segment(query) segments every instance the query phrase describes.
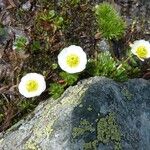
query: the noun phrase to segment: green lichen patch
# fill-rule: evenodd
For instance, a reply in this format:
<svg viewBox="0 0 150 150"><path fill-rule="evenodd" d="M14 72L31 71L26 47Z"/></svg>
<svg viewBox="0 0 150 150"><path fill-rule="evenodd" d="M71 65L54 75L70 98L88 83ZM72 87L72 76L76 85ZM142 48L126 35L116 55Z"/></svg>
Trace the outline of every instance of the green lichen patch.
<svg viewBox="0 0 150 150"><path fill-rule="evenodd" d="M131 99L132 101L133 95L127 88L123 88L121 92L126 98L126 99L130 101Z"/></svg>
<svg viewBox="0 0 150 150"><path fill-rule="evenodd" d="M95 130L92 126L90 122L89 122L85 119L84 119L80 121L80 123L79 127L74 127L72 133L73 138L76 138L83 135L85 132L94 132Z"/></svg>
<svg viewBox="0 0 150 150"><path fill-rule="evenodd" d="M24 150L41 150L41 148L33 141L29 141L27 142L26 143L24 148L26 149Z"/></svg>
<svg viewBox="0 0 150 150"><path fill-rule="evenodd" d="M89 107L86 109L91 112L93 110L90 104Z"/></svg>
<svg viewBox="0 0 150 150"><path fill-rule="evenodd" d="M97 150L97 147L98 141L96 140L86 143L84 143L83 148L83 150Z"/></svg>
<svg viewBox="0 0 150 150"><path fill-rule="evenodd" d="M114 144L114 146L115 150L117 150L121 149L121 143L120 145L121 139L121 133L119 129L119 127L116 122L114 113L111 113L105 117L100 119L97 124L97 138L99 142L103 142L105 144L111 142L115 143Z"/></svg>

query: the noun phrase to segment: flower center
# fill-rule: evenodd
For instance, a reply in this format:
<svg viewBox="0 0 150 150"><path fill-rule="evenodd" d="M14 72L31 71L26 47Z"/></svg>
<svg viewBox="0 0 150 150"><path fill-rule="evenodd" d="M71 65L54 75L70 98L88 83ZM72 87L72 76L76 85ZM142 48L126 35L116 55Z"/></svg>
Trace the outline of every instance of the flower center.
<svg viewBox="0 0 150 150"><path fill-rule="evenodd" d="M68 66L72 68L76 67L76 65L77 67L80 62L80 60L78 56L79 55L73 54L71 54L67 56L67 60L66 61Z"/></svg>
<svg viewBox="0 0 150 150"><path fill-rule="evenodd" d="M28 92L33 92L37 90L38 88L38 82L35 80L29 80L26 84L26 88Z"/></svg>
<svg viewBox="0 0 150 150"><path fill-rule="evenodd" d="M146 58L147 54L148 53L146 48L143 46L139 46L137 49L137 55L142 58Z"/></svg>

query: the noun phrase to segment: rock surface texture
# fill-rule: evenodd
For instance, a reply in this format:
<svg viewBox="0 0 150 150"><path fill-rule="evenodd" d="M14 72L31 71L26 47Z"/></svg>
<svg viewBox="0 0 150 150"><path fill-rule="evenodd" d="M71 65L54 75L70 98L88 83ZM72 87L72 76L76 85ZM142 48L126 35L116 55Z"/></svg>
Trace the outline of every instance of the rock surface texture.
<svg viewBox="0 0 150 150"><path fill-rule="evenodd" d="M0 150L113 150L113 149L117 150L121 149L126 150L150 150L150 82L142 79L134 79L124 83L117 83L109 79L101 77L95 77L82 81L75 86L68 88L64 94L57 100L50 99L40 104L31 115L22 120L6 132L7 133L0 134Z"/></svg>

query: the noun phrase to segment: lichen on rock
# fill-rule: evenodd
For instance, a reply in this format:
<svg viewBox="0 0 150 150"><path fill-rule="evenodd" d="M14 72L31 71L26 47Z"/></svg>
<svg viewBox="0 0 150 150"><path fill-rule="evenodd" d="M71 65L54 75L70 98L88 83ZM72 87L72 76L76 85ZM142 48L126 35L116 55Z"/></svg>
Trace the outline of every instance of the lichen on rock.
<svg viewBox="0 0 150 150"><path fill-rule="evenodd" d="M149 111L150 113L150 82L142 79L134 79L124 83L118 83L103 77L94 77L80 82L75 86L69 87L61 97L57 101L49 98L46 102L41 102L34 112L19 122L3 134L0 134L0 149L7 150L78 150L100 150L113 149L117 150L124 149L141 150L139 149L149 150L150 124ZM132 100L127 100L128 94L123 94L122 89L132 94Z"/></svg>

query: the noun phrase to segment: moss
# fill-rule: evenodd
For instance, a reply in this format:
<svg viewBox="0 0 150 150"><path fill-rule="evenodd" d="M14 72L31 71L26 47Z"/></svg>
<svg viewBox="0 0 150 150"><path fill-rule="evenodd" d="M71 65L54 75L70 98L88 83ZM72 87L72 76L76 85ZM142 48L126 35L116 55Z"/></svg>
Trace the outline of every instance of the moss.
<svg viewBox="0 0 150 150"><path fill-rule="evenodd" d="M102 33L102 36L108 39L117 39L117 40L121 38L121 36L122 38L125 32L126 25L124 21L120 15L118 14L117 10L114 9L112 5L106 2L105 2L103 3L102 3L96 6L96 17L100 32Z"/></svg>
<svg viewBox="0 0 150 150"><path fill-rule="evenodd" d="M105 144L111 142L115 143L114 144L114 146L116 150L121 149L121 143L120 145L121 139L121 134L119 128L119 127L116 122L115 120L115 116L114 113L111 113L105 117L100 119L97 124L97 138L99 142L103 142Z"/></svg>
<svg viewBox="0 0 150 150"><path fill-rule="evenodd" d="M82 135L86 132L94 132L95 130L90 123L91 122L89 122L85 119L83 120L81 120L79 126L80 127L74 127L72 133L73 138L77 138L77 137Z"/></svg>

